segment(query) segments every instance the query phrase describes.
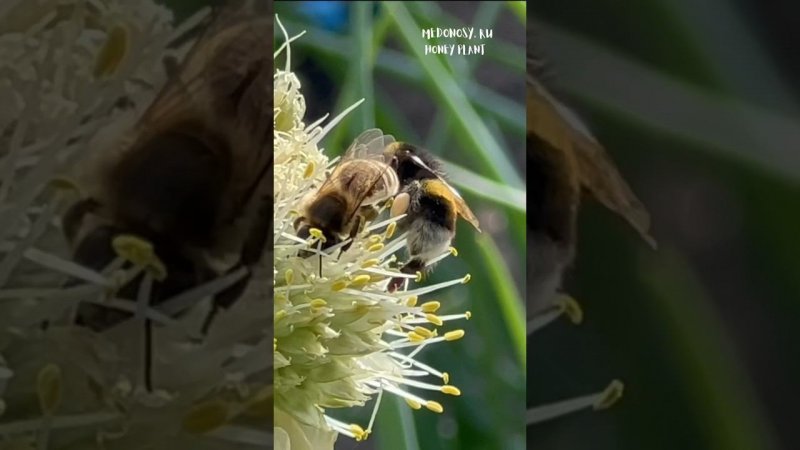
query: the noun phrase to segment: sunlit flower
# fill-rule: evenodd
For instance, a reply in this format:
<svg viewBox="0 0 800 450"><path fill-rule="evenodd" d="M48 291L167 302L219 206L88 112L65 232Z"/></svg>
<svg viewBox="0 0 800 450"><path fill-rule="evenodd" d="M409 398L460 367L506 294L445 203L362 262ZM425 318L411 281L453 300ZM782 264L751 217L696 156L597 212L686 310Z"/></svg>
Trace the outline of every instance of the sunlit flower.
<svg viewBox="0 0 800 450"><path fill-rule="evenodd" d="M5 443L20 448L178 448L207 449L238 448L243 444L262 444L273 439L266 425L272 416L272 387L266 383L273 371L269 360L271 313L265 306L267 284L258 272L243 298L220 317L202 344L196 333L213 295L245 275L240 270L167 300L155 308L148 307L153 275L148 273L139 287L138 304L115 298L116 289L145 269L142 264L122 271L126 245L116 248L120 256L101 272L72 263L58 215L76 198L77 185L57 177L80 175L86 161L109 148L148 106L166 79L164 57L181 58L191 43L182 38L208 14L207 8L174 28L171 11L149 0L128 3L118 0L11 0L0 7L0 266L0 431ZM80 303L98 303L132 313L132 317L101 334L73 324L74 312ZM147 317L154 323L154 393L143 389L143 323ZM147 257L147 242L138 242L139 256ZM67 279L79 282L64 286Z"/></svg>
<svg viewBox="0 0 800 450"><path fill-rule="evenodd" d="M390 278L398 276L414 278L395 269L396 256L406 245L405 235L395 236L397 219L383 219L387 213L368 223L346 251L338 252L347 242L340 243L325 253L316 252L311 258L297 255L302 250L315 251L323 237L318 230L312 230L310 241L297 238L293 227L301 200L320 186L335 163L318 146L321 140L357 103L323 126L324 118L308 125L304 123L305 104L299 81L292 71L288 35L287 41L275 54L286 53L286 64L274 76L275 94L275 175L274 311L275 323L275 436L278 449L331 449L337 433L362 441L370 434L382 395L392 394L402 398L413 408L442 412L443 406L436 400L441 394L460 395L460 391L449 383L449 375L419 361L415 357L428 345L461 339L464 330L439 331L447 321L469 318L469 313L438 316L439 302L422 300L423 296L449 286L467 282L469 277L393 293L385 290ZM373 399L376 405L369 422L364 425L345 423L335 418L335 409L361 406Z"/></svg>

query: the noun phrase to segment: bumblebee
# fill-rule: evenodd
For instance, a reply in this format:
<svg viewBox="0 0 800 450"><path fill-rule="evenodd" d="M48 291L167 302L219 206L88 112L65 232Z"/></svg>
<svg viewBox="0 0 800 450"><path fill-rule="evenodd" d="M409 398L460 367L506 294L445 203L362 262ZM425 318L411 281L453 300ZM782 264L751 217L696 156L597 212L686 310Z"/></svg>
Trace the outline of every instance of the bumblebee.
<svg viewBox="0 0 800 450"><path fill-rule="evenodd" d="M527 116L528 190L530 206L528 211L527 224L530 236L528 243L528 312L534 314L551 304L561 288L562 272L571 265L575 254L577 216L582 194L588 194L625 219L649 245L655 248L655 240L649 235L650 219L645 208L625 181L604 148L594 137L578 117L557 100L543 83L546 68L543 60L534 50L535 36L529 26L527 62Z"/></svg>
<svg viewBox="0 0 800 450"><path fill-rule="evenodd" d="M380 129L369 129L358 136L346 151L342 159L321 186L303 199L300 210L301 214L293 223L298 237L305 239L310 238L312 229L318 229L322 234L320 249L324 251L349 239L341 248L344 252L349 247L364 223L377 215L376 205L391 198L398 192L399 184L397 173L387 164L382 151L395 140L392 136L384 135ZM304 255L311 255L307 250Z"/></svg>
<svg viewBox="0 0 800 450"><path fill-rule="evenodd" d="M121 242L148 243L155 253L155 264L163 269L153 284L149 304L154 305L198 285L245 266L248 275L236 284L217 294L201 331L205 335L217 310L230 306L241 295L249 279L249 269L260 260L271 231L272 107L272 77L271 68L272 16L262 7L242 3L217 10L183 61L137 122L116 148L109 148L93 166L88 178L89 195L72 205L63 216L63 228L68 241L72 244L74 261L100 271L116 258ZM130 313L93 304L81 304L76 322L101 332L129 317ZM144 275L140 275L115 293L117 297L133 300ZM147 341L146 382L150 390L150 345ZM151 340L150 321L145 320L146 338Z"/></svg>
<svg viewBox="0 0 800 450"><path fill-rule="evenodd" d="M408 232L407 243L409 259L400 269L402 273L413 274L419 272L425 272L431 269L430 262L448 250L455 235L457 218L460 216L480 232L479 221L455 188L447 182L440 162L425 150L404 142L397 142L387 146L384 152L400 181L401 191L395 198L391 210L391 216L406 215L398 224L399 231ZM405 278L396 277L389 281L388 291L396 291L404 282Z"/></svg>

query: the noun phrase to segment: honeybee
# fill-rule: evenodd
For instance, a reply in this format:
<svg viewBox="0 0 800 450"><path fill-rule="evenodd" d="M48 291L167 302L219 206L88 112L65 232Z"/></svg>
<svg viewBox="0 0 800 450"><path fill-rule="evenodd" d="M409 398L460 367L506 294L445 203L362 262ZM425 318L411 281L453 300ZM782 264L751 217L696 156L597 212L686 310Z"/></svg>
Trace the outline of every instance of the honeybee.
<svg viewBox="0 0 800 450"><path fill-rule="evenodd" d="M479 221L458 192L446 181L444 172L439 161L425 150L404 142L396 142L388 146L385 150L386 157L399 178L402 191L395 197L391 210L391 216L406 215L399 223L399 230L408 232L407 243L409 259L400 269L403 273L412 274L429 270L431 261L448 250L455 235L457 218L460 216L480 232ZM407 278L396 277L389 281L388 290L393 292L402 285Z"/></svg>
<svg viewBox="0 0 800 450"><path fill-rule="evenodd" d="M648 213L623 178L603 147L573 113L558 101L540 81L536 74L541 73L543 66L541 58L534 54L530 44L534 41L529 35L528 55L527 103L528 194L531 207L526 215L530 236L528 243L528 313L534 313L551 304L561 287L562 272L573 262L576 240L576 221L582 192L588 193L605 206L623 217L649 245L655 247L655 240L649 235L650 221Z"/></svg>
<svg viewBox="0 0 800 450"><path fill-rule="evenodd" d="M359 135L346 151L344 155L333 171L318 189L303 199L300 209L302 214L293 223L298 237L308 239L313 228L322 231L323 240L320 244L321 250L325 250L350 239L341 249L346 251L365 222L377 216L375 205L387 200L397 193L399 186L398 177L384 159L383 150L395 140L392 136L383 134L380 129L370 129Z"/></svg>
<svg viewBox="0 0 800 450"><path fill-rule="evenodd" d="M271 231L272 107L272 75L271 70L272 16L264 7L241 3L218 9L175 73L158 94L117 148L108 149L93 169L89 181L89 196L73 204L62 217L64 232L73 249L74 261L100 271L118 256L113 247L122 236L150 244L164 273L153 283L149 304L154 305L198 285L243 267L247 268L247 275L236 284L216 295L201 331L205 335L217 310L229 307L242 293L249 278L249 269L259 261ZM81 304L76 321L99 332L129 317L129 313L92 304ZM144 274L119 289L115 296L133 301ZM150 341L146 343L147 386L149 390ZM150 339L150 321L146 320L146 336Z"/></svg>

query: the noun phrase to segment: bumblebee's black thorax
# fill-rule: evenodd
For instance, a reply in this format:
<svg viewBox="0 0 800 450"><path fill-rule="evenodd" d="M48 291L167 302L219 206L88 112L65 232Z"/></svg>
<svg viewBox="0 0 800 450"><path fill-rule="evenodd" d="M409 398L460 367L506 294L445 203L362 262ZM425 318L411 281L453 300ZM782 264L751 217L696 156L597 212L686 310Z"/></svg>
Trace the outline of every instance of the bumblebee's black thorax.
<svg viewBox="0 0 800 450"><path fill-rule="evenodd" d="M418 180L431 179L443 176L440 162L427 152L408 143L398 143L401 150L406 150L419 158L430 170L419 165L408 156L402 156L398 158L396 170L401 186L405 186L413 180Z"/></svg>

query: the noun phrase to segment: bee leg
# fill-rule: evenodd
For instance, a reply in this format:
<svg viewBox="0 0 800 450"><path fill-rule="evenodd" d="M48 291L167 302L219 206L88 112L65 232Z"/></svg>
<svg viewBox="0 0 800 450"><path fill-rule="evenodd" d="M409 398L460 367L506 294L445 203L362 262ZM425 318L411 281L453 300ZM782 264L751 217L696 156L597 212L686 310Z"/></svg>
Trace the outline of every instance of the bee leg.
<svg viewBox="0 0 800 450"><path fill-rule="evenodd" d="M249 283L252 277L252 272L248 269L246 275L234 284L226 289L216 294L212 301L212 305L203 322L201 329L201 336L206 337L215 318L221 309L227 309L239 300ZM243 267L242 264L238 264L229 270L226 275L236 271Z"/></svg>
<svg viewBox="0 0 800 450"><path fill-rule="evenodd" d="M355 238L361 229L366 220L360 215L356 215L355 222L351 228L349 235L349 242L342 247L340 253L347 251L351 247L353 243Z"/></svg>
<svg viewBox="0 0 800 450"><path fill-rule="evenodd" d="M255 220L243 244L239 264L234 265L225 275L236 271L243 267L247 269L246 275L230 287L216 294L213 299L211 308L203 322L201 329L201 336L206 337L212 323L220 309L228 309L241 298L252 277L251 267L259 263L267 243L270 239L270 232L264 230L272 230L272 202L265 201L259 210Z"/></svg>
<svg viewBox="0 0 800 450"><path fill-rule="evenodd" d="M371 205L367 206L363 206L360 210L360 215L366 220L362 224L366 221L371 221L375 219L379 214L379 210L374 206Z"/></svg>
<svg viewBox="0 0 800 450"><path fill-rule="evenodd" d="M425 262L420 259L416 258L407 262L400 270L402 273L411 274L415 274L424 270L425 266ZM402 277L396 277L391 279L388 285L387 290L390 292L394 292L408 280L408 278Z"/></svg>
<svg viewBox="0 0 800 450"><path fill-rule="evenodd" d="M146 390L149 392L153 391L153 346L153 329L151 319L145 319L144 330L145 347L144 360L144 382Z"/></svg>
<svg viewBox="0 0 800 450"><path fill-rule="evenodd" d="M77 234L84 217L88 214L97 211L102 205L93 198L87 198L78 201L70 206L65 213L62 219L62 227L65 235L70 242L73 242Z"/></svg>

